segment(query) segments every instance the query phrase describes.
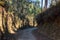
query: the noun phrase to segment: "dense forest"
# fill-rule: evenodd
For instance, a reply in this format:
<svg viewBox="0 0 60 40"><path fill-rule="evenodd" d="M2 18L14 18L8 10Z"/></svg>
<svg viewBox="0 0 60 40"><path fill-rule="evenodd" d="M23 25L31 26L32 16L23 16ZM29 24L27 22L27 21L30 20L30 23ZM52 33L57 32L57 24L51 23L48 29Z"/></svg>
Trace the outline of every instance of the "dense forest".
<svg viewBox="0 0 60 40"><path fill-rule="evenodd" d="M53 29L53 31L55 31L55 29L53 29L53 28L56 28L56 27L54 27L50 29L50 26L56 25L55 26L59 26L59 23L60 21L59 21L60 20L59 17L60 17L59 13L60 13L60 5L59 5L60 3L59 3L60 1L59 0L50 0L50 1L49 0L45 0L46 1L42 0L40 1L40 0L35 0L35 1L32 1L32 0L0 0L0 38L1 40L9 40L9 39L7 39L7 38L10 35L16 34L16 33L20 29L28 28L28 27L37 27L39 30L38 31L42 33L42 32L45 33L46 32L49 35L49 37L51 37L50 34L52 35L52 33L49 33L50 31L52 31L52 29ZM45 29L44 28L47 27L46 30L49 30L47 32L46 31L44 31ZM50 4L48 8L48 3L50 2ZM59 32L59 29L60 27L57 28ZM58 40L58 39L54 39L54 40ZM6 39L3 38L6 37ZM53 25L51 25L53 23ZM55 22L56 24L54 24ZM56 34L58 34L58 32ZM12 38L11 40L13 40ZM56 21L56 20L58 20ZM49 2L48 2L49 1ZM57 17L57 18L56 17ZM58 21L58 22L57 21ZM58 24L58 25L57 24ZM50 26L49 25L50 25ZM48 27L47 27L48 26ZM41 30L41 31L40 31ZM57 35L56 35L57 36Z"/></svg>

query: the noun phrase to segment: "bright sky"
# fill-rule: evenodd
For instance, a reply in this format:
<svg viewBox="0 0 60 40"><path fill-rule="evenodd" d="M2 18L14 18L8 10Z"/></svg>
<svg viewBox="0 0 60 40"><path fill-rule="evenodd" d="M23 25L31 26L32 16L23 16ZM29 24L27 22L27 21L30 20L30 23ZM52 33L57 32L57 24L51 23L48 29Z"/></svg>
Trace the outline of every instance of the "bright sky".
<svg viewBox="0 0 60 40"><path fill-rule="evenodd" d="M48 0L48 6L46 7L49 7L51 2L51 0ZM45 0L43 0L43 8L45 4ZM39 0L40 2L40 8L41 6L41 0ZM31 1L35 1L37 0L33 0Z"/></svg>

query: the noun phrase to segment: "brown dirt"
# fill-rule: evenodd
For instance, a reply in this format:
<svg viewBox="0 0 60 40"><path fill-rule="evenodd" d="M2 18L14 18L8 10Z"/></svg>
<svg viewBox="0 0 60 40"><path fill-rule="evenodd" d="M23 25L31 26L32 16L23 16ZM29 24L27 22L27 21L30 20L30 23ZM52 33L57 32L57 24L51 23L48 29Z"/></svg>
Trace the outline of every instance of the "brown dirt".
<svg viewBox="0 0 60 40"><path fill-rule="evenodd" d="M48 37L48 36L41 33L40 34L38 30L34 30L32 33L36 38L38 40L52 40L52 39Z"/></svg>

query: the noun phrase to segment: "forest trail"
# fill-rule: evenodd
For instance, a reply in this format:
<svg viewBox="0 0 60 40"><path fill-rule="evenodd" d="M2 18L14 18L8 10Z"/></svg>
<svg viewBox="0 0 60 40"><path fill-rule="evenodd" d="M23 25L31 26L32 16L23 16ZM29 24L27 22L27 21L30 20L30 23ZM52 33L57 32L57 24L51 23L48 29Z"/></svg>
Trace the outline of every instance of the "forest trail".
<svg viewBox="0 0 60 40"><path fill-rule="evenodd" d="M36 40L36 39L32 33L33 29L34 30L38 28L27 28L29 29L25 29L18 32L16 36L17 36L17 40Z"/></svg>
<svg viewBox="0 0 60 40"><path fill-rule="evenodd" d="M18 31L19 32L15 35L16 39L17 40L53 40L49 38L47 36L40 33L40 34L36 31L35 33L34 30L38 29L36 28L27 28L29 29L25 29ZM34 32L34 33L33 34L33 32Z"/></svg>

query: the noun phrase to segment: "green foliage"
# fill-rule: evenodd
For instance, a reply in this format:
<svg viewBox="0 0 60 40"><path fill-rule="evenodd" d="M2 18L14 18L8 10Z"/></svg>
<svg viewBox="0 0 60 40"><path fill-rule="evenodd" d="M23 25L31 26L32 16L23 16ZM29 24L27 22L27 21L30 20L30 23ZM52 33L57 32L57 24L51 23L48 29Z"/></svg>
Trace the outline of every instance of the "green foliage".
<svg viewBox="0 0 60 40"><path fill-rule="evenodd" d="M28 15L28 14L33 14L34 13L34 14L40 13L40 7L39 6L37 6L38 3L40 3L37 0L35 4L33 4L33 2L29 2L29 0L28 1L27 0L10 0L10 1L8 1L10 6L9 6L9 11L13 11L19 13L19 14ZM36 4L36 5L35 5Z"/></svg>

